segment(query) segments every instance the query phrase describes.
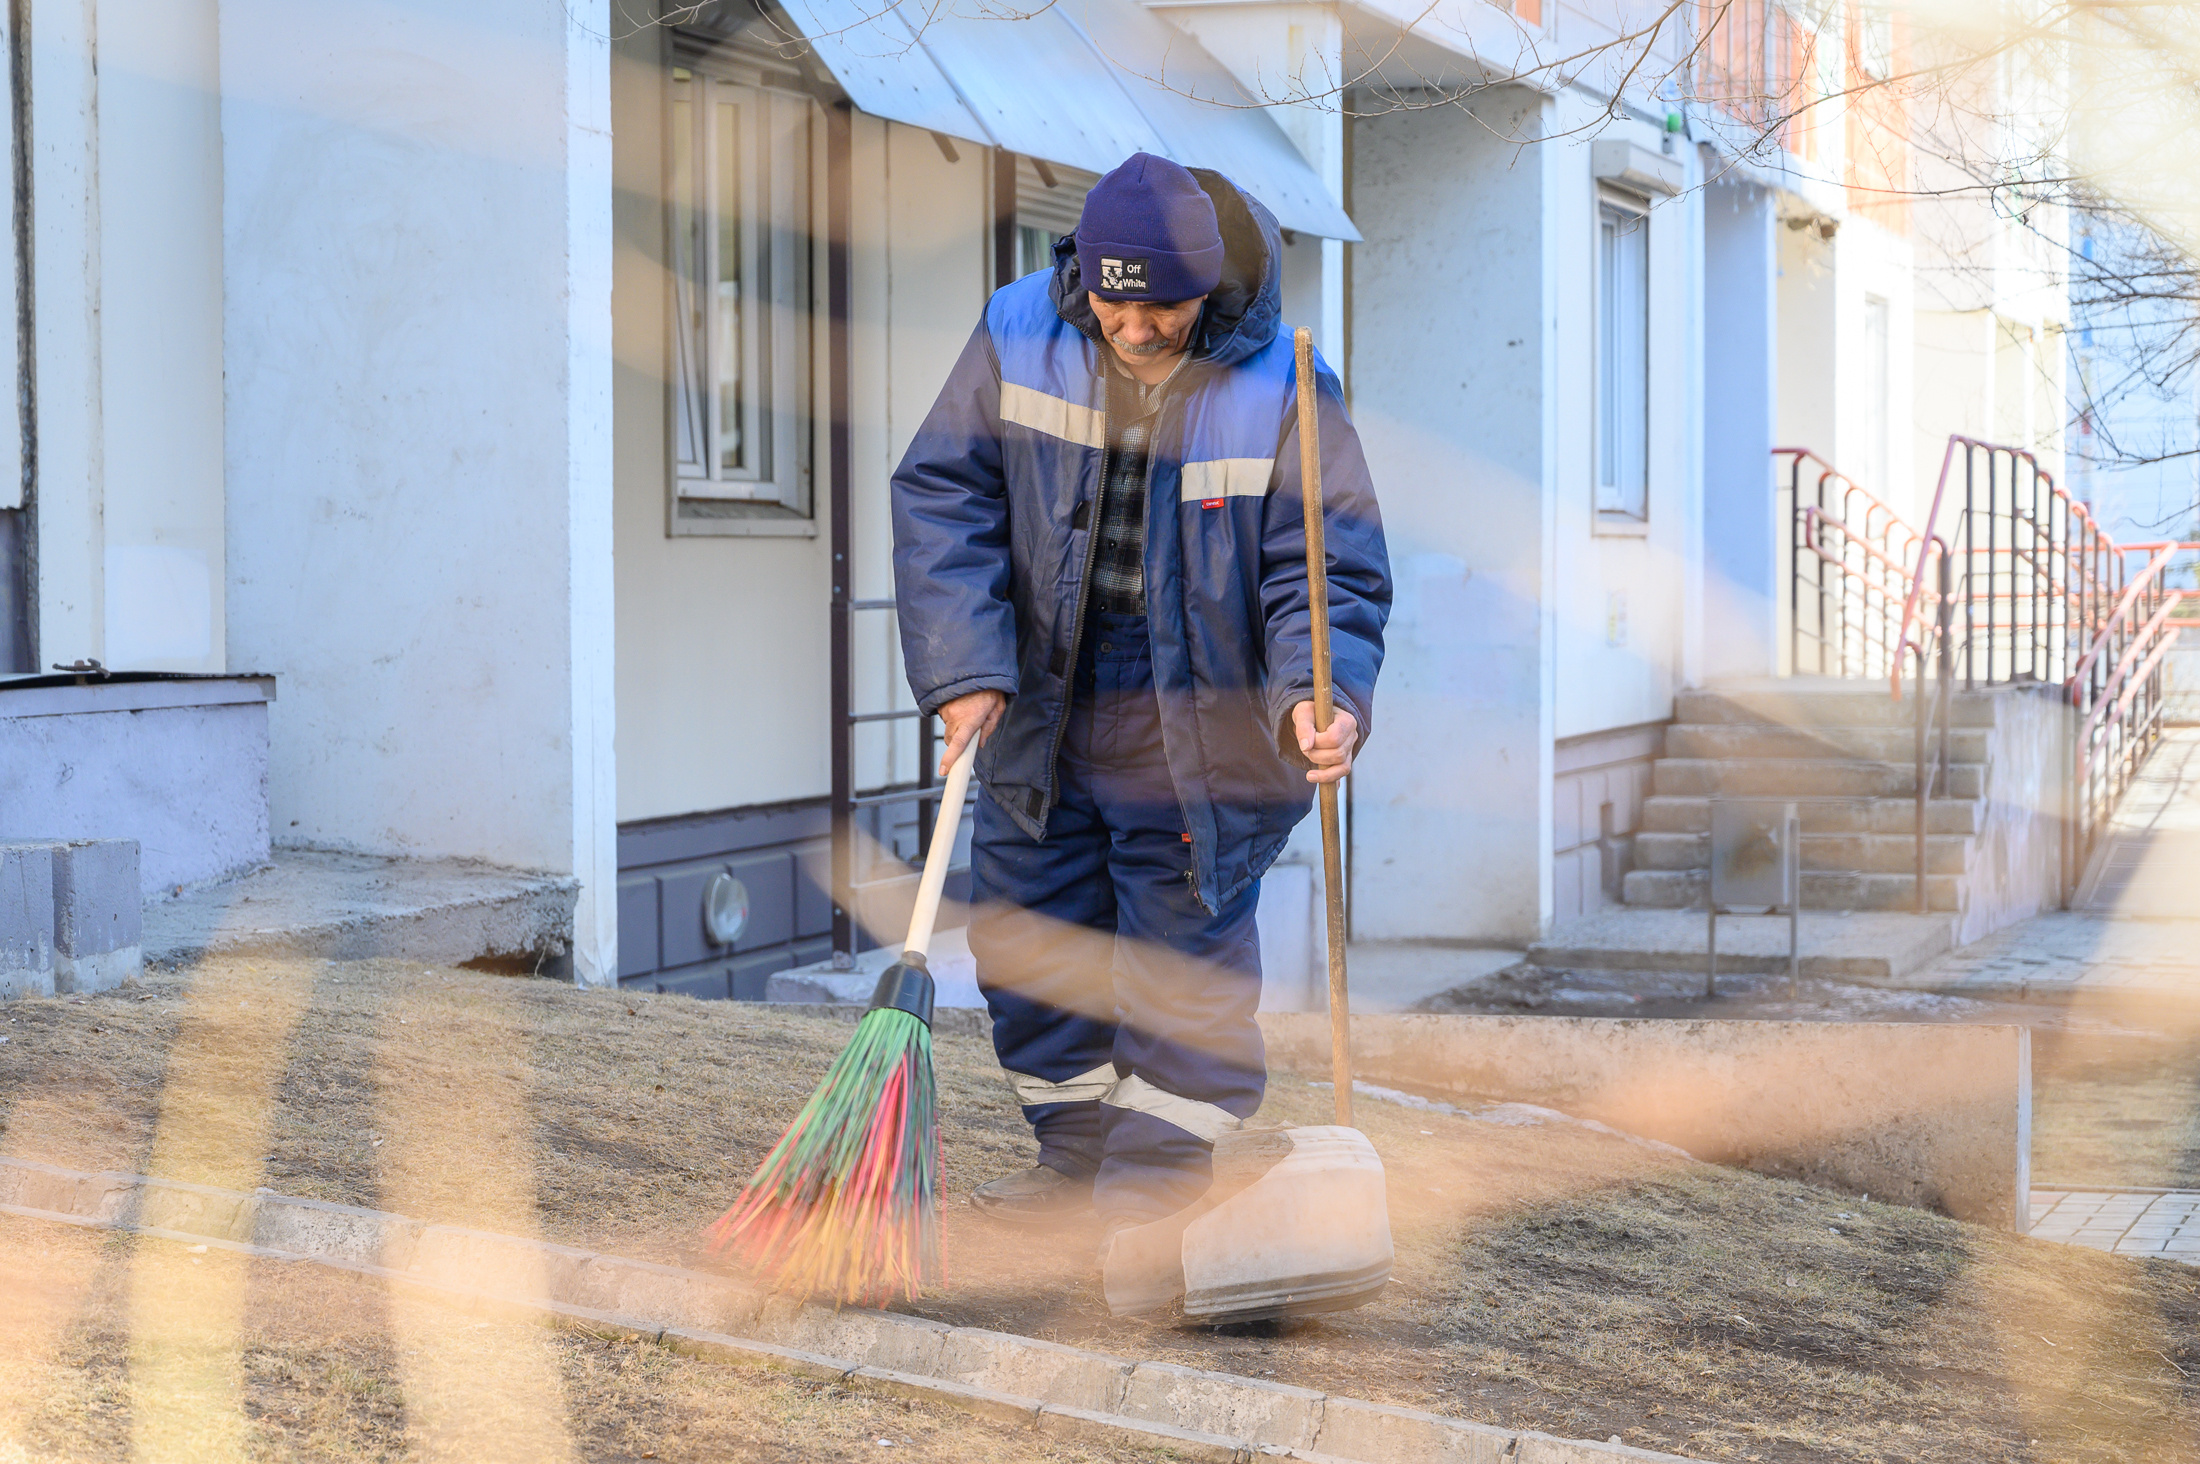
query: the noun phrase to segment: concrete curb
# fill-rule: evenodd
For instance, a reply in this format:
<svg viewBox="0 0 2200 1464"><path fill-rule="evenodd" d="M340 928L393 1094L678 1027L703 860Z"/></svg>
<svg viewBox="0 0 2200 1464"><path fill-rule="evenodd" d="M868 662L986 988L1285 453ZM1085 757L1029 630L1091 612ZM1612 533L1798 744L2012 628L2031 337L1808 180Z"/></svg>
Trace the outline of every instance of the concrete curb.
<svg viewBox="0 0 2200 1464"><path fill-rule="evenodd" d="M873 1393L941 1404L1062 1437L1087 1436L1165 1444L1184 1457L1226 1464L1269 1458L1348 1464L1599 1464L1622 1460L1684 1462L1681 1456L1486 1425L1239 1376L1113 1356L1023 1337L891 1313L806 1305L724 1276L310 1199L0 1158L0 1213L227 1249L275 1261L308 1262L432 1290L473 1305L642 1332L694 1356L768 1368Z"/></svg>

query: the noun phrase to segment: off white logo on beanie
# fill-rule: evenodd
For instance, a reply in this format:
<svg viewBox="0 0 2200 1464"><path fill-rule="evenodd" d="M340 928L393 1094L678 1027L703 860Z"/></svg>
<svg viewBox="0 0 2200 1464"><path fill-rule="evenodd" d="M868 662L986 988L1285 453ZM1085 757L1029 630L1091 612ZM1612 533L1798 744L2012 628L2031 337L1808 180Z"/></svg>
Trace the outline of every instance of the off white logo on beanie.
<svg viewBox="0 0 2200 1464"><path fill-rule="evenodd" d="M1128 292L1145 292L1150 288L1148 275L1150 260L1146 258L1125 259L1103 256L1100 260L1100 275L1099 288L1103 291Z"/></svg>

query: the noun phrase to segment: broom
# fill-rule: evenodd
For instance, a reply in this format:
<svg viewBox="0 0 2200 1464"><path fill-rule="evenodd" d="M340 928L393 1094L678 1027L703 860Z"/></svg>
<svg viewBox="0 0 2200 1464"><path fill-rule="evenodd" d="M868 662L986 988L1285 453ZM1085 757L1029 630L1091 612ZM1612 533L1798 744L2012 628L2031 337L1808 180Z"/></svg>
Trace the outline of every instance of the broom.
<svg viewBox="0 0 2200 1464"><path fill-rule="evenodd" d="M711 1252L732 1254L788 1291L859 1305L881 1305L900 1294L914 1300L921 1287L942 1281L937 1194L938 1137L931 1046L934 982L927 965L929 945L978 746L974 737L948 772L901 959L883 972L852 1040L729 1210L706 1233Z"/></svg>

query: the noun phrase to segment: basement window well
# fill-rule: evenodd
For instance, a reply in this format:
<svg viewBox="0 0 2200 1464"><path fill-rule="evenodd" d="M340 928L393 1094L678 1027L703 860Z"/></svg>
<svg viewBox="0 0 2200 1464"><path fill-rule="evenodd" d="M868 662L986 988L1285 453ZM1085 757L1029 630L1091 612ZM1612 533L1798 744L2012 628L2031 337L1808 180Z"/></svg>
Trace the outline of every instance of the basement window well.
<svg viewBox="0 0 2200 1464"><path fill-rule="evenodd" d="M809 391L815 150L814 103L731 64L707 70L700 62L669 71L667 260L671 277L671 412L674 533L812 533Z"/></svg>

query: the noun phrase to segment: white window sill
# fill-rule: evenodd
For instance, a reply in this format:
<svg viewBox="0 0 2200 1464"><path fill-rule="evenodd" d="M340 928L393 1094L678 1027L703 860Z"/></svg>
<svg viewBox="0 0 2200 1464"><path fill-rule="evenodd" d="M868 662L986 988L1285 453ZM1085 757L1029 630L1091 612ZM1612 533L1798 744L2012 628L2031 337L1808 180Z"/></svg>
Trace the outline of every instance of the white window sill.
<svg viewBox="0 0 2200 1464"><path fill-rule="evenodd" d="M1594 516L1592 523L1592 533L1597 536L1606 537L1641 538L1649 536L1650 527L1646 519L1629 514L1600 510Z"/></svg>
<svg viewBox="0 0 2200 1464"><path fill-rule="evenodd" d="M821 533L817 520L806 517L768 518L696 518L679 515L676 511L668 531L670 537L786 537L815 538Z"/></svg>

